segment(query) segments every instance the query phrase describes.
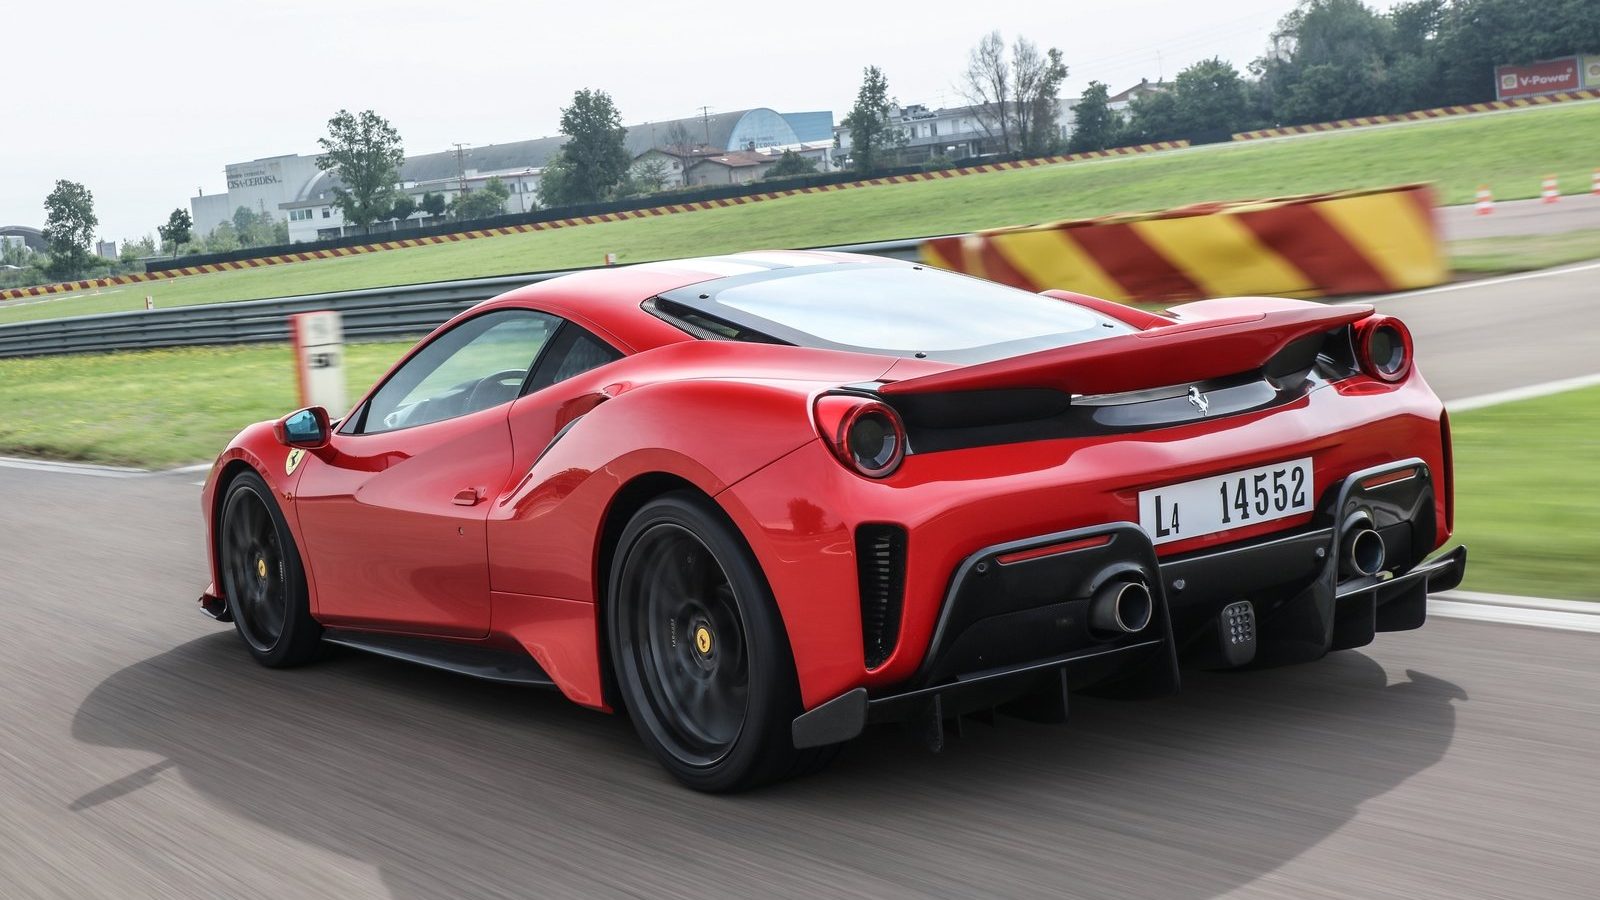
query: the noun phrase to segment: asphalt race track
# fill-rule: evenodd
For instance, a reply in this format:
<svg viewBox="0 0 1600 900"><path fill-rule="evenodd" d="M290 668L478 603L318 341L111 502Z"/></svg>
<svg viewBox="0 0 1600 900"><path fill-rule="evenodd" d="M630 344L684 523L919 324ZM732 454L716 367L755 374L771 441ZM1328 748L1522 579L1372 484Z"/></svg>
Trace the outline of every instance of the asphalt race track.
<svg viewBox="0 0 1600 900"><path fill-rule="evenodd" d="M649 760L625 720L583 711L554 695L493 686L348 652L295 672L270 672L251 663L231 630L203 619L193 602L205 581L194 472L116 478L0 467L0 897L681 897L833 896L1329 897L1592 897L1600 878L1595 822L1600 821L1600 636L1448 619L1304 666L1260 673L1188 674L1182 696L1151 702L1077 701L1071 726L973 725L933 756L893 729L868 733L825 775L741 797L712 799L678 788ZM1600 267L1382 301L1380 308L1406 316L1419 337L1426 372L1447 400L1600 370L1600 326L1590 314Z"/></svg>

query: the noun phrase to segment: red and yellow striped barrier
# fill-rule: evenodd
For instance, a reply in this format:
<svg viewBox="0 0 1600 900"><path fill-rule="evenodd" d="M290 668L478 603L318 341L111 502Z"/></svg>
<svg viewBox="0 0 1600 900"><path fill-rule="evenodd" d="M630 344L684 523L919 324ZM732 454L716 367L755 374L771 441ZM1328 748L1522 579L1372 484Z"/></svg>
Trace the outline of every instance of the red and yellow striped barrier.
<svg viewBox="0 0 1600 900"><path fill-rule="evenodd" d="M1138 155L1190 146L1186 139L1096 151L1008 161L882 177L821 186L797 188L714 200L699 201L431 236L402 238L343 248L324 249L234 261L202 264L188 267L64 283L0 290L0 299L35 297L99 288L164 280L183 276L250 269L297 262L353 256L382 251L441 244L484 238L730 207L800 195L942 179L1080 161Z"/></svg>
<svg viewBox="0 0 1600 900"><path fill-rule="evenodd" d="M1242 141L1325 132L1378 125L1429 120L1459 115L1525 108L1572 101L1600 99L1600 90L1585 89L1524 98L1517 98L1421 110L1397 114L1350 118L1336 121L1265 129L1232 134L1232 141Z"/></svg>
<svg viewBox="0 0 1600 900"><path fill-rule="evenodd" d="M1237 295L1321 296L1389 292L1438 284L1449 276L1433 213L1433 192L1427 184L1401 187L1226 203L1212 203L1153 213L1130 214L990 231L923 242L922 257L931 265L984 277L1031 291L1066 289L1122 302L1162 302Z"/></svg>

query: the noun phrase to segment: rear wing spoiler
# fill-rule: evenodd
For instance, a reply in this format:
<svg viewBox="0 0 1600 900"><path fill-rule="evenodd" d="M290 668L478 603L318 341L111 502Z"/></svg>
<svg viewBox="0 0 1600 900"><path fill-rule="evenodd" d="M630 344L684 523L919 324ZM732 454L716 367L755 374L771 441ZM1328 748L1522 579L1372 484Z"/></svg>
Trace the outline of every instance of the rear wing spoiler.
<svg viewBox="0 0 1600 900"><path fill-rule="evenodd" d="M877 392L887 399L918 394L1015 389L1044 389L1079 395L1113 394L1214 379L1261 369L1292 342L1349 325L1373 314L1372 307L1363 305L1331 306L1297 304L1290 308L1269 308L1238 315L1175 322L1117 336L944 371L883 384Z"/></svg>

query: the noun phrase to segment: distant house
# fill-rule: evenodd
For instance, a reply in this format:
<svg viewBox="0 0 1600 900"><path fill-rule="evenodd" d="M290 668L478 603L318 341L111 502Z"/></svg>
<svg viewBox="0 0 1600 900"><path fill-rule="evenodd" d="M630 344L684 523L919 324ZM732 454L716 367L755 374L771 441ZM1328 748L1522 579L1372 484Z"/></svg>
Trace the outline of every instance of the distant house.
<svg viewBox="0 0 1600 900"><path fill-rule="evenodd" d="M698 146L691 149L684 149L676 147L652 147L635 156L629 171L637 174L646 167L657 162L666 175L663 188L675 188L688 186L688 171L701 159L722 154L722 151L703 146Z"/></svg>
<svg viewBox="0 0 1600 900"><path fill-rule="evenodd" d="M1111 110L1126 115L1132 101L1140 97L1150 94L1169 91L1175 87L1173 83L1164 81L1150 82L1146 79L1141 79L1140 83L1107 98L1107 107Z"/></svg>
<svg viewBox="0 0 1600 900"><path fill-rule="evenodd" d="M688 182L689 186L711 186L745 184L758 180L766 170L777 162L777 157L750 151L731 151L715 155L702 157L688 165Z"/></svg>

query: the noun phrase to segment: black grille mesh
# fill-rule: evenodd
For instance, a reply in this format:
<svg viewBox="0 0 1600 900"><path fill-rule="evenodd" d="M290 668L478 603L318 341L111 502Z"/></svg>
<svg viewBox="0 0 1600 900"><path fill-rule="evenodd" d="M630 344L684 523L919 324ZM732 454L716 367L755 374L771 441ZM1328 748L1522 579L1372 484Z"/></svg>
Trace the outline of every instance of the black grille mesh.
<svg viewBox="0 0 1600 900"><path fill-rule="evenodd" d="M890 525L864 525L857 529L856 544L865 665L870 669L881 665L893 652L898 636L902 611L905 575L906 536L903 529Z"/></svg>

